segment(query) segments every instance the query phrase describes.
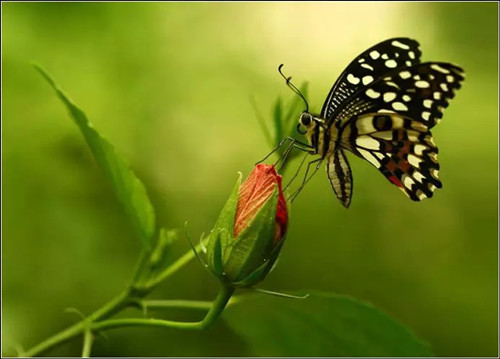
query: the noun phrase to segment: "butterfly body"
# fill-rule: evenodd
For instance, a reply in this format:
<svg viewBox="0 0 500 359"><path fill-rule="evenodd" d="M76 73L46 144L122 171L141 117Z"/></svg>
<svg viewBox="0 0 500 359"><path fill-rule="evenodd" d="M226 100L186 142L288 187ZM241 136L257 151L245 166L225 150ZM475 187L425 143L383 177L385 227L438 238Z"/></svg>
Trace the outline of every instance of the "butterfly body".
<svg viewBox="0 0 500 359"><path fill-rule="evenodd" d="M337 139L338 129L334 126L327 126L326 120L316 115L313 115L307 112L305 112L300 115L299 124L307 128L307 129L305 134L311 147L312 147L314 154L318 155L323 159L332 155L337 144Z"/></svg>
<svg viewBox="0 0 500 359"><path fill-rule="evenodd" d="M349 206L352 195L352 173L344 149L372 163L393 185L395 185L414 201L432 197L434 190L442 186L438 177L439 165L437 159L438 150L433 140L430 130L443 117L443 111L464 79L463 69L455 65L442 62L419 63L421 53L417 41L407 38L393 38L377 44L354 59L334 84L324 104L320 115L314 116L306 111L299 116L299 126L305 129L304 133L314 153L327 163L327 173L333 189L337 197L345 207Z"/></svg>

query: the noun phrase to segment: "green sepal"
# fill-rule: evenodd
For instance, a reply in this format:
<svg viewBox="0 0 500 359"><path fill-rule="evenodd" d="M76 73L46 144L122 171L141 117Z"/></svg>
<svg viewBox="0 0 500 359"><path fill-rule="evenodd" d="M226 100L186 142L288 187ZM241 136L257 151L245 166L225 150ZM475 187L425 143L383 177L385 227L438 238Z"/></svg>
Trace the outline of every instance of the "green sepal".
<svg viewBox="0 0 500 359"><path fill-rule="evenodd" d="M276 248L274 248L269 257L269 266L267 266L262 274L262 279L264 279L275 267L278 258L280 253L281 253L281 248L284 242L284 237Z"/></svg>
<svg viewBox="0 0 500 359"><path fill-rule="evenodd" d="M240 172L235 186L227 201L219 215L219 216L213 229L209 236L207 247L207 261L209 266L213 272L222 274L222 270L218 270L214 271L214 246L218 241L221 248L221 259L225 252L226 247L232 239L232 235L234 232L234 222L236 214L239 190L242 178L242 174Z"/></svg>
<svg viewBox="0 0 500 359"><path fill-rule="evenodd" d="M261 266L264 259L268 260L273 249L276 218L276 214L278 199L278 192L276 187L266 203L260 209L250 223L234 241L234 246L228 249L230 252L224 266L226 275L231 281L236 282L242 281L250 275L257 268Z"/></svg>
<svg viewBox="0 0 500 359"><path fill-rule="evenodd" d="M231 282L232 286L241 288L245 288L253 286L255 284L265 277L265 273L269 266L273 264L267 260L264 262L256 269L245 278L242 280L235 282Z"/></svg>
<svg viewBox="0 0 500 359"><path fill-rule="evenodd" d="M254 271L244 279L237 282L233 282L232 285L236 287L245 288L251 287L262 280L275 268L280 251L283 244L284 238L283 238L278 246L272 250L271 254L267 260L263 263Z"/></svg>
<svg viewBox="0 0 500 359"><path fill-rule="evenodd" d="M222 277L224 273L223 262L222 254L221 237L221 233L224 231L220 230L222 231L217 231L217 234L214 241L213 250L212 265L211 267L212 271L217 277L222 278Z"/></svg>
<svg viewBox="0 0 500 359"><path fill-rule="evenodd" d="M204 268L206 268L206 264L202 259L199 254L195 246L189 233L187 228L188 222L186 221L184 225L185 225L185 233L191 248L192 252L193 252L196 259Z"/></svg>

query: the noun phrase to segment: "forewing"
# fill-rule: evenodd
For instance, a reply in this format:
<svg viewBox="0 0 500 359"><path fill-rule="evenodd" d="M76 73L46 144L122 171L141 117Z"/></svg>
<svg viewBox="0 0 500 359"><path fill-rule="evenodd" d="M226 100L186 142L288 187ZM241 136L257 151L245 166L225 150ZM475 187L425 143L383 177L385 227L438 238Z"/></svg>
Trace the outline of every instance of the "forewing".
<svg viewBox="0 0 500 359"><path fill-rule="evenodd" d="M369 84L389 71L404 66L408 67L419 63L421 54L418 42L408 38L393 38L375 45L364 52L354 59L347 67L339 77L331 89L323 106L321 113L322 117L328 120L332 119L334 113L337 108L342 107L343 102L359 88Z"/></svg>
<svg viewBox="0 0 500 359"><path fill-rule="evenodd" d="M338 149L329 157L327 165L327 173L334 192L337 197L346 208L348 208L350 204L352 196L352 175L350 167L344 152L342 149Z"/></svg>
<svg viewBox="0 0 500 359"><path fill-rule="evenodd" d="M427 127L424 123L396 114L371 113L357 117L348 122L341 135L341 146L349 150L368 161L373 165L393 184L397 186L414 201L419 201L423 199L432 197L434 190L443 187L438 177L439 165L437 159L438 150Z"/></svg>
<svg viewBox="0 0 500 359"><path fill-rule="evenodd" d="M420 122L430 129L442 118L444 109L449 105L449 101L454 97L455 91L461 87L461 83L464 79L464 71L459 67L450 63L431 62L419 64L411 67L397 69L389 73L353 94L349 100L338 112L335 116L343 125L352 118L371 112L393 112Z"/></svg>

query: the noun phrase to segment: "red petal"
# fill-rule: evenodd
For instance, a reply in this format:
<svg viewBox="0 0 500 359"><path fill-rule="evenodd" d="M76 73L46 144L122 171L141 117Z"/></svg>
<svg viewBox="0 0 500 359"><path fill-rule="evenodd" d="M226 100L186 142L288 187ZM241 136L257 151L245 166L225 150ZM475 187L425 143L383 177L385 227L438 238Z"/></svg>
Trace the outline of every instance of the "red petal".
<svg viewBox="0 0 500 359"><path fill-rule="evenodd" d="M277 183L279 192L276 218L275 244L286 234L287 223L287 217L286 202L282 191L281 176L277 174L273 165L259 164L253 170L249 176L240 187L234 229L234 236L236 237L241 233L243 229L247 227L261 207L265 204L271 195Z"/></svg>

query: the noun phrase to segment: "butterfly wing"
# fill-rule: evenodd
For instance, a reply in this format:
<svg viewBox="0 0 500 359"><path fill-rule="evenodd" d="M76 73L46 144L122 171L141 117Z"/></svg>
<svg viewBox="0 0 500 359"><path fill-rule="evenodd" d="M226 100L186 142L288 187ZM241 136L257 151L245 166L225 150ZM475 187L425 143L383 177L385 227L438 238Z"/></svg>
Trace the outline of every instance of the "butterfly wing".
<svg viewBox="0 0 500 359"><path fill-rule="evenodd" d="M347 123L341 136L341 146L351 151L360 157L365 159L373 165L393 184L397 186L414 201L419 201L423 199L432 197L434 190L443 187L438 177L439 165L437 159L438 150L434 142L427 126L423 123L395 113L372 113L356 117Z"/></svg>
<svg viewBox="0 0 500 359"><path fill-rule="evenodd" d="M321 111L321 116L327 120L331 120L336 110L343 105L343 102L351 96L358 88L369 84L387 72L396 68L412 66L419 63L421 54L418 42L408 38L392 38L377 44L365 51L353 60L346 68L336 81L329 93Z"/></svg>
<svg viewBox="0 0 500 359"><path fill-rule="evenodd" d="M464 73L461 68L452 64L439 62L429 62L393 70L367 86L361 87L344 103L342 108L336 109L336 121L340 121L342 126L351 119L367 113L376 112L393 112L423 123L430 129L442 118L444 109L449 105L449 101L454 97L455 91L461 87L461 83L464 79Z"/></svg>
<svg viewBox="0 0 500 359"><path fill-rule="evenodd" d="M342 149L338 149L328 158L327 169L327 173L332 187L337 197L346 208L348 208L350 204L352 196L352 175L350 167L344 152Z"/></svg>
<svg viewBox="0 0 500 359"><path fill-rule="evenodd" d="M430 129L438 123L443 115L443 111L454 96L455 90L459 89L464 78L463 70L457 66L447 63L431 62L395 69L372 83L359 89L338 109L335 119L340 126L339 133L339 145L370 162L392 183L397 186L414 201L432 197L434 190L443 187L438 177L439 165L437 159L438 150L433 141Z"/></svg>

